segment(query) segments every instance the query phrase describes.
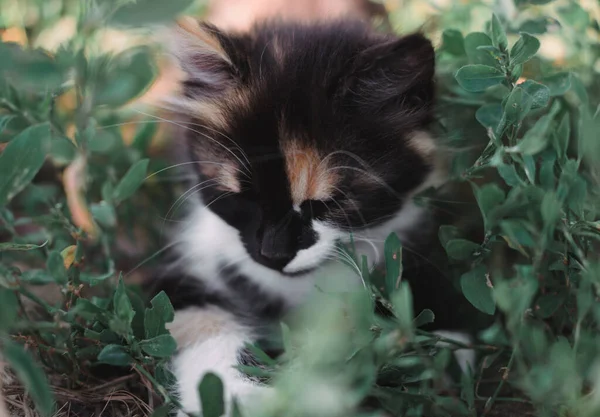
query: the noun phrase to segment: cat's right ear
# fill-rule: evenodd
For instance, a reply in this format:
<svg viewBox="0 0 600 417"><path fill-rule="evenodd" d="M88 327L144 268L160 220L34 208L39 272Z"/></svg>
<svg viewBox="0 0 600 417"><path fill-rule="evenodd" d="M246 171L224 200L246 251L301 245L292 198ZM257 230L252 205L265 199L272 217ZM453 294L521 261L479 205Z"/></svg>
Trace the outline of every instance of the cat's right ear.
<svg viewBox="0 0 600 417"><path fill-rule="evenodd" d="M197 107L199 103L212 101L220 99L236 86L237 78L237 71L227 51L230 41L225 34L212 25L201 23L192 18L186 17L178 20L176 25L167 33L167 41L166 46L176 65L181 71L180 82L176 92L168 99L169 107L176 107L172 110L186 111Z"/></svg>

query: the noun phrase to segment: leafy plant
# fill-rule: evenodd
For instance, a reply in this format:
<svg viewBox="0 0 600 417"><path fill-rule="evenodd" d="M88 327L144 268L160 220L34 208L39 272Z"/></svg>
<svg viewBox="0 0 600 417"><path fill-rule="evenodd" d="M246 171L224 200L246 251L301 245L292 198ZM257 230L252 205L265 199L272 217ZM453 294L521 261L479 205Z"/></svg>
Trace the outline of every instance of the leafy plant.
<svg viewBox="0 0 600 417"><path fill-rule="evenodd" d="M472 306L488 319L473 343L424 330L441 318L434 305L414 313L412 288L403 278L408 251L393 233L385 242L385 270L374 269L352 248L344 248L345 278L358 271L364 287L352 292L320 292L282 328L284 355L273 360L257 346L248 346L261 365L240 367L242 371L269 381L275 392L253 410L232 404L235 416L376 416L492 416L510 412L521 415L593 417L599 415L600 323L598 241L600 230L598 189L600 148L596 135L600 127L599 8L594 2L518 0L498 3L493 14L485 2L458 2L433 13L426 31L438 41L439 135L451 159L449 184L442 190L428 190L414 200L450 211L457 195L473 203L461 206L461 216L438 229L446 275ZM180 406L169 390L174 381L166 366L177 345L166 328L175 316L167 296L162 293L147 302L139 288L139 276L151 269L154 256L162 250L161 231L182 190L172 168L162 159L163 129L137 99L149 90L160 68L155 46L147 43L148 28L185 11L201 15L202 3L190 10L191 0L88 1L54 0L2 0L0 83L0 350L42 415L52 415L66 401L93 402L91 386L123 390L143 403L140 412L161 416ZM223 385L216 375L206 374L197 388L208 417L224 414ZM390 3L390 21L408 29L418 22L423 2L404 2L401 9ZM459 359L466 349L477 352L475 367L460 368ZM117 51L108 36L124 36ZM114 403L111 416L127 413ZM51 43L52 34L62 33L61 42ZM475 316L465 329L481 325ZM23 389L17 397L27 403Z"/></svg>

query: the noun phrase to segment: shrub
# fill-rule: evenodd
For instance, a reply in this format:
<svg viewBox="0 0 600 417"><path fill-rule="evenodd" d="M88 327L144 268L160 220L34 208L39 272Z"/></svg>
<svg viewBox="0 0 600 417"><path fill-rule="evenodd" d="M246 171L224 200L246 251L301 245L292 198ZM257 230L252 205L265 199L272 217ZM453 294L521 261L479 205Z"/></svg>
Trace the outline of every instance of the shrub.
<svg viewBox="0 0 600 417"><path fill-rule="evenodd" d="M374 270L349 247L346 260L362 275L363 290L317 294L297 315L294 326L282 325L284 354L276 360L250 345L262 364L241 370L273 381L274 395L255 410L233 410L236 415L399 416L553 415L587 417L600 416L600 324L598 238L600 132L600 7L595 2L519 0L498 2L495 13L484 3L473 1L428 10L427 34L438 40L439 137L451 158L449 183L441 190L426 190L416 201L444 209L456 202L446 200L449 188L473 198L475 211L439 228L439 240L447 255L448 276L474 308L491 318L474 345L423 330L423 326L435 320L435 305L414 316L410 286L402 280L402 245L394 234L385 241L385 272ZM165 23L183 10L201 15L202 4L191 7L192 0L87 1L47 0L28 1L3 0L0 54L0 219L0 326L2 354L31 397L40 415L52 415L66 400L94 406L105 402L106 391L94 396L93 386L124 392L122 402L135 404L141 412L161 416L179 404L167 389L173 382L167 364L177 345L164 326L173 319L173 309L164 293L147 303L135 282L164 246L160 233L180 202L178 179L162 157L164 130L136 98L147 91L157 73L156 48L145 41L150 25ZM208 417L219 416L223 407L221 381L209 373L198 387ZM422 1L394 8L390 1L390 23L411 30L422 13ZM476 350L477 365L457 374L455 351ZM12 384L4 388L12 404L25 397ZM111 415L126 413L114 402ZM375 314L377 303L388 315Z"/></svg>

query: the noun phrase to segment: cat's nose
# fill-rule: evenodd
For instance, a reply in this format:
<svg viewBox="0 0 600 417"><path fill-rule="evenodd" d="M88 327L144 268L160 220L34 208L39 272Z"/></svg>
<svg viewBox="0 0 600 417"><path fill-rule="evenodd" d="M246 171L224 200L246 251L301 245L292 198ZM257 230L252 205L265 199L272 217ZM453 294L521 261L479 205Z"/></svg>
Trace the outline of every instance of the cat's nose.
<svg viewBox="0 0 600 417"><path fill-rule="evenodd" d="M279 249L270 245L262 245L260 251L261 256L264 258L266 265L274 269L281 270L295 257L295 253L287 252Z"/></svg>
<svg viewBox="0 0 600 417"><path fill-rule="evenodd" d="M290 216L286 216L281 221L274 223L268 223L263 226L262 232L260 238L260 247L259 252L263 262L265 265L274 269L281 270L295 257L297 250L297 226L294 221Z"/></svg>

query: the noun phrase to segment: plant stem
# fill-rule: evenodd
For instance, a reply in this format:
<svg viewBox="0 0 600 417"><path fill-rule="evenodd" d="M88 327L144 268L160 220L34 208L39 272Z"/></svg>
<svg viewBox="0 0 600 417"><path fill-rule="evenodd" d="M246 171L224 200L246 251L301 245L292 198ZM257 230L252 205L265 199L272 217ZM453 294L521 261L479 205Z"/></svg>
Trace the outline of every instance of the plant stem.
<svg viewBox="0 0 600 417"><path fill-rule="evenodd" d="M516 355L516 348L512 353L510 357L509 361L503 373L502 378L493 394L487 401L484 409L483 416L487 415L487 414L491 409L494 403L497 399L505 383L508 378L514 362Z"/></svg>

